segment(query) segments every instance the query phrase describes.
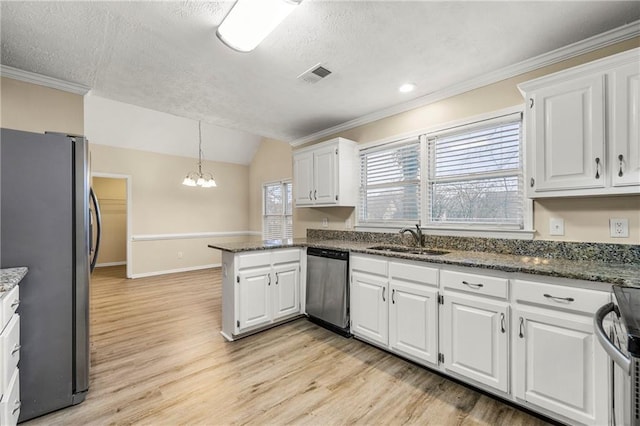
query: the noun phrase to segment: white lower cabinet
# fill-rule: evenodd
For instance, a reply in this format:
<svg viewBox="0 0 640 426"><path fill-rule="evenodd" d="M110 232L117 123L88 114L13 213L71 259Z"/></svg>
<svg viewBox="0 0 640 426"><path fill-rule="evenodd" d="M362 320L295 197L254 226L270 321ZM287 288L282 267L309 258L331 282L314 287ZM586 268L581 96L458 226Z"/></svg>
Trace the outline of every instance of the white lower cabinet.
<svg viewBox="0 0 640 426"><path fill-rule="evenodd" d="M443 290L440 324L441 361L445 369L503 392L509 392L509 341L507 329L509 323L508 282L506 278L496 277L456 271L440 270L441 285Z"/></svg>
<svg viewBox="0 0 640 426"><path fill-rule="evenodd" d="M609 293L583 289L569 288L525 281L514 281L514 297L519 302L515 305L513 318L514 376L514 396L531 404L561 415L573 423L592 425L608 425L608 367L606 354L597 341L593 329L593 308L608 303Z"/></svg>
<svg viewBox="0 0 640 426"><path fill-rule="evenodd" d="M386 277L381 277L359 272L352 272L351 295L351 332L355 335L385 346L388 344L388 306L387 302L388 288L388 282Z"/></svg>
<svg viewBox="0 0 640 426"><path fill-rule="evenodd" d="M223 336L229 340L233 340L246 334L294 317L301 313L301 288L304 284L301 279L301 249L266 250L239 253L223 252L222 258L223 262Z"/></svg>
<svg viewBox="0 0 640 426"><path fill-rule="evenodd" d="M0 412L0 426L16 425L20 412L20 389L18 364L20 359L20 317L16 312L19 302L19 286L16 286L8 292L0 294Z"/></svg>
<svg viewBox="0 0 640 426"><path fill-rule="evenodd" d="M381 258L351 255L351 332L357 336L419 363L438 365L438 288L438 270L415 262L388 261Z"/></svg>

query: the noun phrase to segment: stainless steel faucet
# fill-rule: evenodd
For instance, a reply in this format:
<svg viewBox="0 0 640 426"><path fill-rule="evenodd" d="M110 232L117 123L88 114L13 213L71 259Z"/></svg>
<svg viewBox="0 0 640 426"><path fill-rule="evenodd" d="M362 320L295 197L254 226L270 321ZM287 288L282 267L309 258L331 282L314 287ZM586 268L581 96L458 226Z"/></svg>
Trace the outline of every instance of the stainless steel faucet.
<svg viewBox="0 0 640 426"><path fill-rule="evenodd" d="M400 234L404 234L405 232L409 232L414 238L417 246L423 247L424 246L423 235L420 226L420 224L416 224L416 231L411 228L407 227L400 230Z"/></svg>

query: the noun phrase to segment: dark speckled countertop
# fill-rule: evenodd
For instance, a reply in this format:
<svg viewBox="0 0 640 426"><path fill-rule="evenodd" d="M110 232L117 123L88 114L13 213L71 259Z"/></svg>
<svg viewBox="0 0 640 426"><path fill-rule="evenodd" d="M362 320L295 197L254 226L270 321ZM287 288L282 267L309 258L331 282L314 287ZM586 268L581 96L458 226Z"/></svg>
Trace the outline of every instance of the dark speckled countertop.
<svg viewBox="0 0 640 426"><path fill-rule="evenodd" d="M342 250L347 250L353 253L363 253L377 255L381 255L392 258L422 261L433 263L488 269L507 272L517 272L545 276L565 278L640 287L640 263L634 262L601 262L590 260L575 260L558 257L543 257L520 254L507 254L484 251L456 250L449 247L444 247L449 253L442 255L433 255L387 252L369 249L382 244L369 241L357 241L337 239L333 240L323 240L302 238L290 240L274 240L250 242L222 243L210 244L208 247L236 253L239 252L291 247L313 247Z"/></svg>

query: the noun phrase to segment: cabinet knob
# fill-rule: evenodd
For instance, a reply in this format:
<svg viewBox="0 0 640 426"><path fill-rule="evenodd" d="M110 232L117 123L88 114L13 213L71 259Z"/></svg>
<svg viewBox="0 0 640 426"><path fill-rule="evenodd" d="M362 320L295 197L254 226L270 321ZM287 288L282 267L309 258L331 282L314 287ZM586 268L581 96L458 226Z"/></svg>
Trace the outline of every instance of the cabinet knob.
<svg viewBox="0 0 640 426"><path fill-rule="evenodd" d="M618 157L619 163L619 171L618 176L621 177L623 176L623 160L624 158L622 154L621 153Z"/></svg>

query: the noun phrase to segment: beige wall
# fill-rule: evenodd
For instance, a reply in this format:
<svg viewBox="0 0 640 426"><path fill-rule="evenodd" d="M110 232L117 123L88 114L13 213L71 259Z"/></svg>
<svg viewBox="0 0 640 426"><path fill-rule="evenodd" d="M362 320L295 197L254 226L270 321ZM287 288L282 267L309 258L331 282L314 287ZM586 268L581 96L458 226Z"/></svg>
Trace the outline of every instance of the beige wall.
<svg viewBox="0 0 640 426"><path fill-rule="evenodd" d="M93 177L92 186L97 198L100 206L101 216L101 241L98 254L97 265L100 266L117 263L126 263L126 248L127 226L126 204L127 200L126 185L126 179L121 179L97 177Z"/></svg>
<svg viewBox="0 0 640 426"><path fill-rule="evenodd" d="M39 133L50 131L83 135L84 129L83 96L20 81L0 76L0 127Z"/></svg>
<svg viewBox="0 0 640 426"><path fill-rule="evenodd" d="M517 84L544 75L581 64L640 46L640 37L617 44L549 66L489 85L415 109L326 137L322 141L340 136L362 143L372 142L393 136L435 127L452 122L498 110L523 104L523 98L517 88ZM537 239L640 244L638 196L625 197L589 199L572 198L536 201L534 205L534 226ZM306 228L321 228L323 218L329 218L329 229L345 229L345 219L355 223L355 210L343 208L326 208L322 209L302 208L294 211L294 236L305 236ZM608 216L613 217L628 217L630 225L630 239L610 238L608 232ZM563 217L565 221L565 235L561 237L548 236L548 219L550 215Z"/></svg>
<svg viewBox="0 0 640 426"><path fill-rule="evenodd" d="M262 232L262 187L264 183L292 179L292 149L290 145L286 143L271 139L263 139L250 165L249 178L250 213L249 222L251 231Z"/></svg>
<svg viewBox="0 0 640 426"><path fill-rule="evenodd" d="M187 187L181 184L185 174L196 166L197 160L189 158L107 146L95 144L90 145L93 172L129 175L131 179L132 213L132 274L136 276L216 264L220 264L220 253L207 247L209 243L215 242L219 238L186 236L175 239L165 239L167 234L187 234L213 232L246 231L249 225L249 166L203 161L203 169L212 171L218 184L216 188ZM136 241L136 238L155 238L151 241Z"/></svg>

